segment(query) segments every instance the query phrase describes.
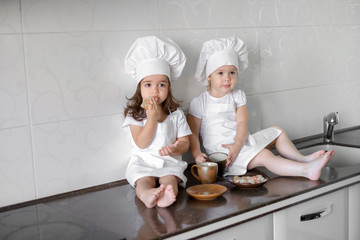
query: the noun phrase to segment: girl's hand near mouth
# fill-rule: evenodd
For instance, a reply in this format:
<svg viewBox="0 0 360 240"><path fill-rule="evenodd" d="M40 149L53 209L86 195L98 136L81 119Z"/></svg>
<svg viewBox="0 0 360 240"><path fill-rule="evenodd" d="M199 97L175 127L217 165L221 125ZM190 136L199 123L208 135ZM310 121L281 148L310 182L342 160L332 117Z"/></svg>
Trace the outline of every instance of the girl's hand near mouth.
<svg viewBox="0 0 360 240"><path fill-rule="evenodd" d="M149 97L143 100L142 105L141 103L141 107L147 110L149 110L149 106L151 103L152 98L155 103L159 100L159 97L155 96L153 97Z"/></svg>

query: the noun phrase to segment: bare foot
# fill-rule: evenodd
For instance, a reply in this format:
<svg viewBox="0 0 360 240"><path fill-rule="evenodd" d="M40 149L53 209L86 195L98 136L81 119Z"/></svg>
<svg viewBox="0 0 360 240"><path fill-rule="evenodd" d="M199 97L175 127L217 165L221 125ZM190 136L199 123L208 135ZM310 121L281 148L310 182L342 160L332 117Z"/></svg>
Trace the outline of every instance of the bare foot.
<svg viewBox="0 0 360 240"><path fill-rule="evenodd" d="M158 199L157 204L158 207L167 207L169 206L176 201L176 196L172 185L167 185L164 191L163 190L163 195Z"/></svg>
<svg viewBox="0 0 360 240"><path fill-rule="evenodd" d="M311 180L317 180L319 179L321 174L321 170L325 165L331 158L335 153L335 151L334 150L330 150L326 152L326 153L310 163L308 175L307 177Z"/></svg>
<svg viewBox="0 0 360 240"><path fill-rule="evenodd" d="M142 194L141 199L141 200L145 205L146 207L151 208L155 207L157 203L158 199L162 197L164 192L165 188L162 184L160 187L156 188L150 189Z"/></svg>
<svg viewBox="0 0 360 240"><path fill-rule="evenodd" d="M321 150L317 151L309 155L305 156L304 157L302 160L302 162L310 162L317 159L321 157L326 153L325 150Z"/></svg>

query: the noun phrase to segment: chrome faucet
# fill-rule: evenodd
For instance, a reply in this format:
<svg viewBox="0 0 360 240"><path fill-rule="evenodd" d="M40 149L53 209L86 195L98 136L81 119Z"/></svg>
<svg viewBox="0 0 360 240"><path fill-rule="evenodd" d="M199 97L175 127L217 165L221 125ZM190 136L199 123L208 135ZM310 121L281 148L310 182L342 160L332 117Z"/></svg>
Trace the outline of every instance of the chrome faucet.
<svg viewBox="0 0 360 240"><path fill-rule="evenodd" d="M339 117L338 112L332 112L323 117L323 122L324 134L323 138L324 142L328 143L330 142L334 142L334 126L339 123Z"/></svg>

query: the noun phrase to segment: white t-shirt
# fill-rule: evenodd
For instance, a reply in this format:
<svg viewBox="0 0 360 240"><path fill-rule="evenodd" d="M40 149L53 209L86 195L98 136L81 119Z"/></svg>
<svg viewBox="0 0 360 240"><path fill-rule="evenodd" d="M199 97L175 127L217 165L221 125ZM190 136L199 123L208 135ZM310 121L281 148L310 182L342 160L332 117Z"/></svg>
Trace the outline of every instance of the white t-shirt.
<svg viewBox="0 0 360 240"><path fill-rule="evenodd" d="M206 116L207 108L208 104L234 104L234 109L241 106L246 105L246 101L247 102L245 93L241 90L233 90L224 96L225 97L217 98L213 97L206 91L201 94L193 99L190 104L189 113L190 114L197 118L201 119L200 134L201 136L204 127L207 121ZM236 119L232 119L235 121L236 123Z"/></svg>
<svg viewBox="0 0 360 240"><path fill-rule="evenodd" d="M200 134L202 137L204 147L208 154L215 152L223 152L228 154L229 150L221 145L224 144L230 144L235 141L237 125L236 124L236 110L237 108L246 104L246 97L244 92L240 90L233 90L221 98L214 98L206 91L199 96L193 99L190 105L189 113L195 117L201 119ZM228 167L225 175L241 175L246 173L249 162L263 149L281 134L281 131L275 128L268 128L255 133L248 135L241 150L233 164ZM206 125L206 133L204 130ZM211 107L211 109L206 108Z"/></svg>
<svg viewBox="0 0 360 240"><path fill-rule="evenodd" d="M129 183L133 186L135 186L135 182L140 178L149 176L156 177L161 177L169 175L174 175L180 178L182 181L180 185L185 186L187 179L184 173L187 166L187 162L183 161L181 155L173 156L169 155L165 156L159 156L159 148L175 143L176 139L182 137L190 135L192 133L187 123L184 113L180 110L176 110L169 115L163 122L158 122L155 134L153 139L149 146L143 149L141 149L137 146L132 137L131 139L134 147L131 153L130 158L126 172L126 177ZM147 120L138 121L127 115L122 127L127 128L131 136L129 125L136 125L142 127L144 126Z"/></svg>
<svg viewBox="0 0 360 240"><path fill-rule="evenodd" d="M171 131L165 136L160 136L156 135L156 138L164 139L160 141L155 139L153 141L146 149L147 150L154 148L158 151L158 149L164 146L172 144L177 140L175 139L186 136L191 135L191 131L186 120L186 118L182 110L177 109L177 110L173 112L162 122L157 124L165 128L165 132ZM128 115L125 119L122 127L128 129L131 136L130 129L127 127L130 125L134 125L144 127L147 120L146 117L143 121L138 121ZM169 139L168 136L174 136L174 139ZM132 141L134 147L138 148L136 144ZM145 149L141 150L144 151Z"/></svg>

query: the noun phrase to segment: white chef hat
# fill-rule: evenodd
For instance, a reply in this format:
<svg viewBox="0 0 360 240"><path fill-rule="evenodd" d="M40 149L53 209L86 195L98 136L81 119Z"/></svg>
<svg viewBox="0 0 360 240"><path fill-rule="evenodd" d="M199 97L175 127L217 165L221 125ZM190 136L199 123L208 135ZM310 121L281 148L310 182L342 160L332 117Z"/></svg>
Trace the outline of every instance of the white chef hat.
<svg viewBox="0 0 360 240"><path fill-rule="evenodd" d="M139 83L144 77L159 74L168 76L169 80L176 80L181 74L186 62L186 58L183 52L177 44L168 38L161 39L155 36L149 36L143 37L137 39L130 48L125 59L125 71Z"/></svg>
<svg viewBox="0 0 360 240"><path fill-rule="evenodd" d="M236 36L233 36L228 38L221 38L207 41L203 44L197 64L197 66L195 74L195 78L203 85L208 85L207 77L214 71L218 68L225 65L233 65L237 67L238 73L240 73L247 68L248 64L248 54L247 49L245 43L241 39Z"/></svg>

